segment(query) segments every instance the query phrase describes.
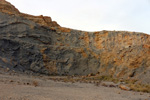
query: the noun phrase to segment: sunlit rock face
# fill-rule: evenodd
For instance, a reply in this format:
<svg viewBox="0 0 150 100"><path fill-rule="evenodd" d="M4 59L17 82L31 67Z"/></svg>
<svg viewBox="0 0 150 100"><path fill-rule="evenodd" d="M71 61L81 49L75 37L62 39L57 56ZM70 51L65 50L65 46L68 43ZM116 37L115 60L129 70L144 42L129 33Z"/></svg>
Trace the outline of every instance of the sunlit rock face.
<svg viewBox="0 0 150 100"><path fill-rule="evenodd" d="M114 77L120 78L131 79L129 78L139 79L146 83L150 82L150 36L146 34L134 32L118 31L108 31L90 32L80 31L62 27L54 21L49 17L40 15L41 16L34 16L22 13L18 10L12 5L4 0L0 0L0 67L6 68L9 67L10 69L23 72L28 71L50 75L86 75L90 73L99 73L102 75L111 75Z"/></svg>

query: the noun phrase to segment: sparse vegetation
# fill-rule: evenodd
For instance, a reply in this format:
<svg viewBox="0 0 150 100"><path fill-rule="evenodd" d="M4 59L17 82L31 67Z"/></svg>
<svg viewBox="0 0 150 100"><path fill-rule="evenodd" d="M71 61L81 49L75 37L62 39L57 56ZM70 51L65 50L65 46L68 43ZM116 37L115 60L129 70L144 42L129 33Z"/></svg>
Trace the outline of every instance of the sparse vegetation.
<svg viewBox="0 0 150 100"><path fill-rule="evenodd" d="M32 83L35 87L39 86L39 84L35 79Z"/></svg>
<svg viewBox="0 0 150 100"><path fill-rule="evenodd" d="M145 92L150 93L150 85L146 84L142 84L138 83L136 84L128 84L128 85L131 89L132 90L140 92Z"/></svg>
<svg viewBox="0 0 150 100"><path fill-rule="evenodd" d="M142 83L137 83L137 80L129 79L131 80L126 80L120 79L122 80L115 78L114 78L111 76L102 76L86 75L88 76L76 77L71 77L57 78L59 79L55 78L51 80L57 81L55 80L59 81L66 82L76 83L74 82L87 83L91 83L95 85L96 86L100 86L100 85L107 87L117 87L114 85L110 84L110 85L103 83L101 84L101 81L108 81L116 83L116 84L119 83L121 84L122 83L126 85L126 86L130 88L129 90L141 92L145 92L150 93L150 85L140 84Z"/></svg>
<svg viewBox="0 0 150 100"><path fill-rule="evenodd" d="M111 76L93 76L91 77L85 77L86 80L94 80L107 81L111 81L115 83L119 82L119 79L114 78Z"/></svg>

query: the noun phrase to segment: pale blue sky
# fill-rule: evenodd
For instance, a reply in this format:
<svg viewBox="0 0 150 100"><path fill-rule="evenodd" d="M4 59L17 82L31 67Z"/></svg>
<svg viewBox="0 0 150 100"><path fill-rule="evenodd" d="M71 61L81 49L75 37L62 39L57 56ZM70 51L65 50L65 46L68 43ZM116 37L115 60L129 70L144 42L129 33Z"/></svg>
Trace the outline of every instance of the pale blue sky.
<svg viewBox="0 0 150 100"><path fill-rule="evenodd" d="M49 16L54 20L58 22L61 26L80 30L93 31L110 30L114 30L131 31L142 32L150 34L150 0L7 0L17 7L20 11L26 13L34 15L40 15Z"/></svg>

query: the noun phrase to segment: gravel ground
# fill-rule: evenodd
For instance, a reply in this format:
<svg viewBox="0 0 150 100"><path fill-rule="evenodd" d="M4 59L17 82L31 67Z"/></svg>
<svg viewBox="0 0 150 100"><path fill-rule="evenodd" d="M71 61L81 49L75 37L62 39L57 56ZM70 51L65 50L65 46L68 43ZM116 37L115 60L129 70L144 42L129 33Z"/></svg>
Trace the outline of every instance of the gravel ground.
<svg viewBox="0 0 150 100"><path fill-rule="evenodd" d="M146 93L129 91L125 91L118 88L111 87L97 86L87 83L80 83L78 82L74 83L56 82L48 79L48 77L42 77L22 75L13 75L5 74L7 75L0 74L0 100L150 100L150 94Z"/></svg>

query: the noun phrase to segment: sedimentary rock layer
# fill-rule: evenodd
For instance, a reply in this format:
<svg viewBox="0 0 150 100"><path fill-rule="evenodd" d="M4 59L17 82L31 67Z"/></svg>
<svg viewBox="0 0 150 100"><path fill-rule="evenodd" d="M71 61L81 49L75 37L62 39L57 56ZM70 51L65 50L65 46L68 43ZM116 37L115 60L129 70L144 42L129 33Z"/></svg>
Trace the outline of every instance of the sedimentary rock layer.
<svg viewBox="0 0 150 100"><path fill-rule="evenodd" d="M142 33L121 31L108 31L90 32L80 31L62 27L59 25L49 17L43 16L34 16L22 13L18 10L12 5L4 0L0 0L0 67L9 68L13 70L20 71L31 71L51 75L86 75L90 73L99 73L102 75L112 75L113 77L124 78L126 79L129 78L139 79L146 83L150 82L150 36L146 34Z"/></svg>

